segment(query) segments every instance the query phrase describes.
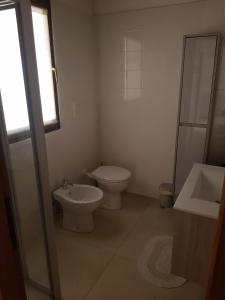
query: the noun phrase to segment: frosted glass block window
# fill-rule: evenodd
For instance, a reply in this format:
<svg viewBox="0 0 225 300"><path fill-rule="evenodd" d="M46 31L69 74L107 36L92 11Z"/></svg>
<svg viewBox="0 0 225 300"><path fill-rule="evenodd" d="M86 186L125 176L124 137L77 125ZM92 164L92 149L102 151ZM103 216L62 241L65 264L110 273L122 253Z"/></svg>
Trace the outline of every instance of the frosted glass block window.
<svg viewBox="0 0 225 300"><path fill-rule="evenodd" d="M125 67L124 74L124 97L125 101L139 100L142 96L143 83L142 78L142 62L143 44L141 40L138 36L139 32L135 31L127 33L124 39L124 58L125 64L124 62Z"/></svg>

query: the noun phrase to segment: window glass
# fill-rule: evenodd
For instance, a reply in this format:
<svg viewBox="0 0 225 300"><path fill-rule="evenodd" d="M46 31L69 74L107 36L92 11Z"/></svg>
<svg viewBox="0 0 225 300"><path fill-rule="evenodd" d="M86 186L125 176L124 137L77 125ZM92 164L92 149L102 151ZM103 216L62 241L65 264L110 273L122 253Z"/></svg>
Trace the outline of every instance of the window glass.
<svg viewBox="0 0 225 300"><path fill-rule="evenodd" d="M47 13L48 13L46 9L32 7L32 14L34 30L35 45L36 51L37 63L40 89L42 106L43 117L45 124L54 122L56 120L56 116L55 101L53 80L52 71L51 55L48 22L48 17Z"/></svg>
<svg viewBox="0 0 225 300"><path fill-rule="evenodd" d="M1 43L0 52L0 87L7 130L9 134L13 133L17 131L23 131L24 129L28 129L28 123L29 125L28 117L24 82L19 42L15 9L9 9L5 10L0 10L0 39Z"/></svg>
<svg viewBox="0 0 225 300"><path fill-rule="evenodd" d="M27 110L26 97L19 41L15 9L0 10L0 39L1 43L0 52L0 88L2 99L7 131L9 135L24 132L28 129L29 125ZM44 125L55 124L58 122L56 110L55 93L54 87L50 41L48 21L48 13L47 9L38 8L33 6L32 11L35 44L41 100Z"/></svg>

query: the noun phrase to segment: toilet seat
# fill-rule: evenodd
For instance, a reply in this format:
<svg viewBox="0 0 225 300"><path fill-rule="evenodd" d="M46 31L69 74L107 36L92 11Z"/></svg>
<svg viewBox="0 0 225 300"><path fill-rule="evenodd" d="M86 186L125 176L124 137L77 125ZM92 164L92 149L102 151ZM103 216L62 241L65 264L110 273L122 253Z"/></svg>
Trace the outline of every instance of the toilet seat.
<svg viewBox="0 0 225 300"><path fill-rule="evenodd" d="M93 177L97 180L99 179L100 180L107 182L116 183L128 180L131 176L131 175L130 171L120 167L110 166L101 166L92 172Z"/></svg>

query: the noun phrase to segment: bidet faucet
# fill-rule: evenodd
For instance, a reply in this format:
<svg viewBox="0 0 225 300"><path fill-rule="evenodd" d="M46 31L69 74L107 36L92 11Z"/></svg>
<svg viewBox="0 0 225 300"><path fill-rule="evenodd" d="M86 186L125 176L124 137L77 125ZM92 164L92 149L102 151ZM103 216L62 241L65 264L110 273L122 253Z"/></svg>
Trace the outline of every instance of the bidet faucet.
<svg viewBox="0 0 225 300"><path fill-rule="evenodd" d="M62 188L64 189L68 189L69 186L73 186L73 183L67 178L63 178L62 183Z"/></svg>

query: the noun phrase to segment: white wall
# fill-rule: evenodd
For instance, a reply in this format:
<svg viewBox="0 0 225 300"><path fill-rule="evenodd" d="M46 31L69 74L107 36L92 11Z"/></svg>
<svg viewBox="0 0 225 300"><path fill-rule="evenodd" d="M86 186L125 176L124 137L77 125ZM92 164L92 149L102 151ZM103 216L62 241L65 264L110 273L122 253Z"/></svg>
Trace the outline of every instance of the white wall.
<svg viewBox="0 0 225 300"><path fill-rule="evenodd" d="M52 3L52 13L55 53L56 64L58 72L58 91L61 125L61 129L50 133L46 134L47 149L51 187L53 189L60 185L63 177L68 177L75 182L83 181L81 173L83 169L92 169L96 167L99 162L99 119L96 91L96 50L93 20L91 13L92 9L92 2L88 0L73 1L73 5L68 2L62 2L55 0ZM41 224L38 202L38 197L35 177L33 156L30 140L26 140L10 146L17 197L23 235L26 242L36 237L40 234Z"/></svg>
<svg viewBox="0 0 225 300"><path fill-rule="evenodd" d="M92 4L89 0L75 0L72 5L58 1L52 1L53 26L55 53L59 82L58 86L60 113L62 128L61 130L47 134L47 145L50 175L52 187L59 184L64 175L71 177L75 182L79 181L82 169L91 169L95 167L99 160L99 130L98 109L96 93L96 61L94 21L91 14Z"/></svg>
<svg viewBox="0 0 225 300"><path fill-rule="evenodd" d="M101 111L101 152L103 163L120 165L131 169L133 176L129 191L154 197L158 197L158 187L161 182L172 182L173 176L177 116L178 112L179 92L181 69L183 35L188 34L225 31L225 19L224 0L209 0L209 1L149 9L118 14L97 16L99 39L100 89Z"/></svg>

